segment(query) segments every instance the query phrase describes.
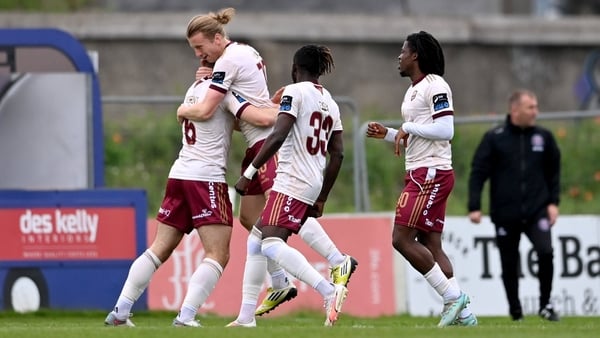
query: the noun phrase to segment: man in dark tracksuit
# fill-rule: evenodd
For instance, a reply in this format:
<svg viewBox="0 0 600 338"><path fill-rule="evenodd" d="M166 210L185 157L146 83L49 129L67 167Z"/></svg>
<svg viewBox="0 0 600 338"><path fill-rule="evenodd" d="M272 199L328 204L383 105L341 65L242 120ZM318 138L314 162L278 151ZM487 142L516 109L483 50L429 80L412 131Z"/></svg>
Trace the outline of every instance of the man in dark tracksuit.
<svg viewBox="0 0 600 338"><path fill-rule="evenodd" d="M560 320L550 303L553 275L553 250L550 230L558 215L560 164L560 152L552 133L548 130L535 125L535 120L538 113L537 99L534 93L527 90L517 90L509 99L510 112L504 125L489 130L484 136L474 155L469 182L469 219L475 223L481 222L481 194L485 181L490 178L490 216L496 230L496 243L501 257L502 277L509 305L509 311L513 320L523 320L523 315L519 295L520 254L519 247L521 233L525 233L531 242L538 258L538 277L540 285L539 314L542 318L552 321Z"/></svg>

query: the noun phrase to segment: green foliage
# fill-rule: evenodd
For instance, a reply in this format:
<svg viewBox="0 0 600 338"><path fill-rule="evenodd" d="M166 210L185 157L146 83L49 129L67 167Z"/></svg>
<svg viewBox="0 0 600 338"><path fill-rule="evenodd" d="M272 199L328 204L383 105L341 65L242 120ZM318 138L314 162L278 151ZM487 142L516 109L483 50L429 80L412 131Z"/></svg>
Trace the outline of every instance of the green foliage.
<svg viewBox="0 0 600 338"><path fill-rule="evenodd" d="M302 337L329 338L363 337L368 338L393 338L400 337L423 338L429 337L460 338L483 337L492 338L515 337L541 338L568 337L586 338L597 337L600 327L597 317L563 317L559 323L543 321L538 316L526 316L523 322L513 322L507 317L480 317L478 327L449 327L441 329L436 326L438 317L412 317L407 315L387 316L372 318L355 317L342 313L339 320L333 328L322 327L324 315L317 312L304 312L281 316L273 315L257 318L257 327L252 329L242 328L225 328L224 326L235 318L210 315L199 317L203 328L175 328L170 325L176 312L137 312L132 319L136 325L136 328L113 327L103 327L105 312L80 312L42 311L30 314L0 313L3 323L0 327L0 337L78 338L83 337L94 338L119 337L130 338L139 337L148 338L169 337L174 338L187 337L219 338L223 337L258 338L284 336L290 338Z"/></svg>
<svg viewBox="0 0 600 338"><path fill-rule="evenodd" d="M581 119L583 120L543 121L539 123L553 131L561 150L561 204L560 209L562 214L597 214L600 201L600 146L600 119ZM379 140L367 140L367 152L371 206L371 211L384 211L393 210L396 197L403 185L404 170L402 158L394 158L392 144ZM452 141L453 157L453 164L456 179L455 186L448 202L447 213L451 215L465 215L467 211L468 187L471 160L476 148L485 132L494 125L488 124L460 124L455 127L455 135ZM488 184L486 184L482 204L484 212L488 212L488 199L487 194Z"/></svg>
<svg viewBox="0 0 600 338"><path fill-rule="evenodd" d="M149 214L154 215L162 199L165 184L169 170L181 146L181 133L173 112L131 118L119 121L105 121L105 166L106 184L110 187L140 187L147 189L149 202ZM600 198L600 119L585 119L548 122L542 121L543 125L554 131L562 153L561 214L596 214ZM365 139L371 211L393 211L399 192L404 184L404 159L393 155L393 145L381 140ZM471 158L484 132L492 126L491 124L465 124L456 126L453 148L453 164L456 176L456 184L448 203L448 215L466 215L467 187ZM341 172L326 205L326 212L354 212L354 152L352 122L345 116L344 126L345 156ZM234 133L227 178L230 185L234 184L240 173L240 166L246 147L244 140L239 133ZM483 205L486 212L488 198L484 198Z"/></svg>
<svg viewBox="0 0 600 338"><path fill-rule="evenodd" d="M176 158L181 144L181 131L174 114L152 115L133 117L123 121L110 121L105 123L105 179L107 187L143 188L147 190L148 202L148 213L153 216L158 209L163 195L168 173L173 162Z"/></svg>

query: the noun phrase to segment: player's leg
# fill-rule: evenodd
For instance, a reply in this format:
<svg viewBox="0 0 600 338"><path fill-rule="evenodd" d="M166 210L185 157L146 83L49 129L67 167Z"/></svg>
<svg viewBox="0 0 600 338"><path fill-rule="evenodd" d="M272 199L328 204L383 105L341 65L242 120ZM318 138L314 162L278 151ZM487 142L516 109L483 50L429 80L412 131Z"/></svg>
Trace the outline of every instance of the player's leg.
<svg viewBox="0 0 600 338"><path fill-rule="evenodd" d="M263 254L275 261L295 277L300 280L311 286L324 297L326 308L326 318L325 325L330 326L334 324L337 318L347 294L347 290L345 286L341 285L335 285L326 280L308 261L300 252L286 243L283 238L287 238L289 235L278 233L280 231L290 231L287 229L280 228L273 226L262 227L262 231L267 233L263 234L262 249Z"/></svg>
<svg viewBox="0 0 600 338"><path fill-rule="evenodd" d="M347 286L351 276L354 272L358 264L355 258L341 253L316 218L308 217L302 225L298 233L304 242L328 261L331 267L331 278L333 283Z"/></svg>
<svg viewBox="0 0 600 338"><path fill-rule="evenodd" d="M442 247L442 233L438 232L431 232L425 233L423 232L419 234L419 241L425 245L433 255L434 259L438 264L444 274L449 280L452 286L460 290L460 287L458 281L453 274L453 268L451 262ZM476 326L479 322L468 306L466 306L460 313L455 323L456 325L467 326Z"/></svg>
<svg viewBox="0 0 600 338"><path fill-rule="evenodd" d="M259 229L253 226L247 240L247 252L243 277L242 300L237 318L226 326L245 326L250 325L255 326L255 312L259 294L265 278L265 274L267 267L267 258L262 254L261 249L262 235ZM266 298L266 303L270 300Z"/></svg>
<svg viewBox="0 0 600 338"><path fill-rule="evenodd" d="M232 227L228 225L218 224L214 225L203 225L197 229L199 235L205 252L205 256L190 278L187 291L178 315L173 322L175 326L199 326L194 319L197 312L200 307L207 299L219 280L229 260L229 247L232 231Z"/></svg>
<svg viewBox="0 0 600 338"><path fill-rule="evenodd" d="M106 325L117 325L135 326L129 319L131 308L147 287L154 273L169 257L181 240L185 232L191 231L191 228L185 227L190 216L189 210L186 203L182 203L182 181L169 179L166 185L165 194L160 210L169 210L168 214L160 211L157 216L158 223L153 242L149 248L132 263L126 280L113 310L108 315L105 320Z"/></svg>
<svg viewBox="0 0 600 338"><path fill-rule="evenodd" d="M256 315L260 316L273 310L279 305L296 297L297 289L288 277L286 271L273 261L267 258L266 270L270 278L270 283L265 296L258 307L256 307L257 300L254 295L254 289L261 288L264 280L264 267L262 263L262 253L258 253L252 247L248 247L245 270L247 274L243 284L243 297L240 312L237 320L230 324L247 322ZM242 197L240 208L240 220L249 231L257 221L262 212L276 175L277 163L275 155L265 163L258 171L249 184L246 195ZM261 141L249 151L244 159L242 167L247 167L258 151L257 146L262 146ZM255 313L249 313L250 304L254 304ZM249 245L255 242L251 234L248 240ZM258 276L262 273L262 278L260 282L252 276ZM260 235L260 230L256 230Z"/></svg>
<svg viewBox="0 0 600 338"><path fill-rule="evenodd" d="M521 234L520 224L512 225L500 225L496 224L496 244L498 248L500 257L502 274L502 279L506 294L507 299L509 306L509 312L513 320L523 320L523 314L519 296L519 277L521 269L519 246Z"/></svg>
<svg viewBox="0 0 600 338"><path fill-rule="evenodd" d="M539 281L540 298L539 299L539 315L543 318L552 321L559 321L559 316L554 310L553 306L550 301L552 288L554 267L553 262L553 252L551 232L551 227L546 216L535 222L530 223L525 232L532 244L538 258L538 270L537 277Z"/></svg>
<svg viewBox="0 0 600 338"><path fill-rule="evenodd" d="M293 276L311 286L325 298L327 316L325 325L333 325L337 319L348 290L342 285L335 285L326 280L308 261L300 252L286 243L287 238L293 233L298 233L301 221L306 213L308 205L283 194L275 192L271 192L261 219L262 245L262 253L277 263Z"/></svg>
<svg viewBox="0 0 600 338"><path fill-rule="evenodd" d="M246 230L250 231L260 216L265 204L266 200L264 194L261 192L260 194L252 195L247 195L241 196L240 201L240 205L239 220Z"/></svg>
<svg viewBox="0 0 600 338"><path fill-rule="evenodd" d="M172 323L176 326L201 326L194 319L199 308L206 300L214 288L229 260L229 248L233 222L232 207L229 199L228 188L226 182L212 182L190 181L186 187L186 199L192 211L191 215L202 215L202 217L190 217L190 221L196 229L201 241L205 254L204 258L190 278L187 291L178 315Z"/></svg>
<svg viewBox="0 0 600 338"><path fill-rule="evenodd" d="M444 326L451 325L457 318L462 310L469 302L468 296L451 283L438 264L434 259L432 252L424 245L416 239L428 232L435 231L441 233L444 216L446 199L452 189L454 182L454 176L452 171L444 171L431 168L419 168L406 173L405 187L400 196L397 203L392 242L394 248L405 257L410 264L419 272L444 300L444 309L441 320L438 326Z"/></svg>

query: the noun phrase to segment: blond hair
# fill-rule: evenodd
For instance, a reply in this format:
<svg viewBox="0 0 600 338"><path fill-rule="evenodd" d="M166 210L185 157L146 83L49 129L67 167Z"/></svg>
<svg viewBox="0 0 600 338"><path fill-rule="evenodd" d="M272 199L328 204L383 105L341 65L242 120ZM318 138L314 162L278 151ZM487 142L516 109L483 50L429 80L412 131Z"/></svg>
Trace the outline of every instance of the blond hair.
<svg viewBox="0 0 600 338"><path fill-rule="evenodd" d="M192 18L188 24L186 37L190 38L198 33L202 33L204 36L212 41L214 37L217 33L225 37L226 34L223 26L227 24L235 14L235 9L230 7L222 9L216 13L210 12L208 14L198 15Z"/></svg>

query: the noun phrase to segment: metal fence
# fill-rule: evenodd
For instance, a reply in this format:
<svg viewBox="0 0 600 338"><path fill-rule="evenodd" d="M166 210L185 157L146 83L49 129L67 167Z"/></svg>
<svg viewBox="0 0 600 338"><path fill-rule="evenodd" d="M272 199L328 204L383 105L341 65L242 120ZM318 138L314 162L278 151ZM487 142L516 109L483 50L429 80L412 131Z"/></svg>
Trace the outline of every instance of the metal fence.
<svg viewBox="0 0 600 338"><path fill-rule="evenodd" d="M366 155L366 133L368 122L364 122L361 124L359 111L356 103L352 98L345 96L336 96L334 98L339 105L347 107L347 110L342 110L351 114L351 120L353 135L352 137L354 149L353 166L354 200L355 212L367 212L371 211L371 206L369 193L368 170ZM105 96L101 99L103 104L178 104L182 102L181 96ZM573 111L551 112L540 113L537 120L562 120L591 118L600 116L600 110L588 110L584 111ZM456 124L498 123L505 119L505 115L487 115L457 116L454 120ZM397 128L402 124L402 120L384 120L379 122L386 126Z"/></svg>

